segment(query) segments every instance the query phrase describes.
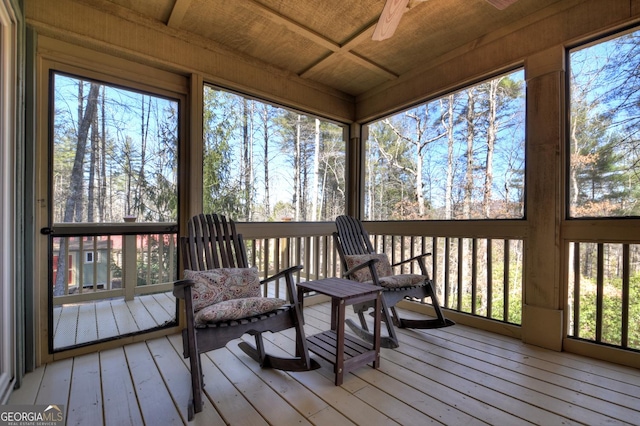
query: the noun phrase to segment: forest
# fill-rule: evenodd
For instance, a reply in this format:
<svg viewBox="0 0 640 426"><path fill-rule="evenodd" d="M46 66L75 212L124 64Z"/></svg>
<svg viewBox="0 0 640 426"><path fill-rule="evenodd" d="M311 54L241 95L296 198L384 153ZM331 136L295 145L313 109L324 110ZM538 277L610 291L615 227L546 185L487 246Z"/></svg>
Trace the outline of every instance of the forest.
<svg viewBox="0 0 640 426"><path fill-rule="evenodd" d="M525 106L524 72L517 71L464 89L370 124L366 152L365 191L365 217L370 220L436 219L440 220L522 218L524 214Z"/></svg>
<svg viewBox="0 0 640 426"><path fill-rule="evenodd" d="M203 158L203 203L206 211L223 213L240 221L328 221L345 212L345 126L228 92L205 85L203 128L204 147Z"/></svg>
<svg viewBox="0 0 640 426"><path fill-rule="evenodd" d="M168 222L177 220L177 160L178 138L178 103L175 101L61 74L54 74L55 90L52 140L53 152L53 223L78 222L120 222L126 217L134 217L147 222Z"/></svg>

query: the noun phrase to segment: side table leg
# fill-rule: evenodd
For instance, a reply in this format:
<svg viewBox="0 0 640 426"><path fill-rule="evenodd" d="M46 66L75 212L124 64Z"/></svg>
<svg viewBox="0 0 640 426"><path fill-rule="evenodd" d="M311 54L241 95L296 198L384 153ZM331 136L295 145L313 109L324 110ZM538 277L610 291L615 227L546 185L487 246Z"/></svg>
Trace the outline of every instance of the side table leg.
<svg viewBox="0 0 640 426"><path fill-rule="evenodd" d="M338 306L334 311L334 317L337 314L336 322L337 320L336 329L336 354L335 375L335 385L339 386L343 383L344 373L344 345L345 323L345 305L344 300L341 300L334 298Z"/></svg>
<svg viewBox="0 0 640 426"><path fill-rule="evenodd" d="M375 359L373 363L373 368L379 368L380 362L380 355L381 333L381 311L382 307L381 298L381 292L378 292L377 297L375 301L374 318L374 330L373 349L375 352Z"/></svg>

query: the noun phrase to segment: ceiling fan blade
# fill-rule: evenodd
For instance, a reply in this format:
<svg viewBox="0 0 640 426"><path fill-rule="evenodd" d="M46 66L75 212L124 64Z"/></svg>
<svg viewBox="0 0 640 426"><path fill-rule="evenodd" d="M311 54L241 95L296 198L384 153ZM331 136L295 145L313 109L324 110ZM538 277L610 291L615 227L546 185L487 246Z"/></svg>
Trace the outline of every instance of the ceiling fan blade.
<svg viewBox="0 0 640 426"><path fill-rule="evenodd" d="M502 10L506 8L517 1L518 0L486 0L487 2L491 4L495 7L500 10Z"/></svg>
<svg viewBox="0 0 640 426"><path fill-rule="evenodd" d="M375 28L372 38L373 40L378 41L384 40L392 36L399 23L402 16L407 8L408 0L387 0Z"/></svg>

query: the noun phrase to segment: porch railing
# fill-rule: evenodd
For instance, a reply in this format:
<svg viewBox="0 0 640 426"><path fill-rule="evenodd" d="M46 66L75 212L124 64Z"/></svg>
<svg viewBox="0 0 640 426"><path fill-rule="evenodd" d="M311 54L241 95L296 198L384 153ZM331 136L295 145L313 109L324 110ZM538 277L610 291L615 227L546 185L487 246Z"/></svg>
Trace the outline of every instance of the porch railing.
<svg viewBox="0 0 640 426"><path fill-rule="evenodd" d="M412 222L369 222L365 224L371 235L377 251L388 253L392 264L424 252L432 252L431 261L432 274L439 299L446 308L485 318L520 325L521 318L523 271L523 243L524 225L517 220L476 223ZM263 271L265 277L278 270L293 265L302 264L304 268L298 279L307 280L342 275L340 264L332 236L336 226L332 223L242 223L237 226L247 242L251 263ZM277 283L277 288L265 289L268 293L284 297ZM395 272L414 272L417 265L398 268Z"/></svg>
<svg viewBox="0 0 640 426"><path fill-rule="evenodd" d="M441 304L446 308L485 318L516 324L521 320L523 256L522 226L517 222L502 221L498 227L484 221L482 225L423 222L367 222L366 226L371 234L377 251L388 253L393 264L423 252L432 252L429 263ZM178 257L175 225L139 224L119 224L106 235L102 225L100 233L90 226L57 229L53 241L53 251L58 257L58 262L54 262L54 276L60 272L59 259L63 254L72 266L62 271L66 275L62 292L59 287L54 299L55 304L119 297L131 298L135 295L158 291L169 291L176 276ZM258 267L264 277L289 266L302 264L304 268L298 275L298 280L309 280L341 275L341 267L332 236L336 226L332 223L239 223L238 228L246 242L250 263ZM286 298L284 286L277 282L263 289L265 294ZM414 272L417 265L398 268L396 272Z"/></svg>
<svg viewBox="0 0 640 426"><path fill-rule="evenodd" d="M568 335L574 338L587 340L602 344L616 346L626 349L640 350L640 244L593 242L582 242L574 241L569 244L569 271L568 302L570 313Z"/></svg>
<svg viewBox="0 0 640 426"><path fill-rule="evenodd" d="M377 251L387 253L393 263L423 252L432 252L429 263L440 303L449 309L512 324L521 324L524 224L520 221L416 222L365 222ZM136 224L114 224L106 234L104 226L70 224L57 227L53 240L53 286L58 273L64 273L63 285L53 299L55 305L117 297L131 298L135 295L170 290L178 270L177 234L175 224ZM620 225L620 238L614 241L598 235L592 240L575 238L585 226L593 234L592 226L572 224L567 233L568 259L567 263L569 320L567 333L570 337L640 351L640 241L631 228ZM340 264L332 236L336 226L330 223L238 223L239 231L244 234L250 262L259 268L264 277L289 266L301 264L305 267L298 275L298 280L309 280L342 275ZM284 286L276 282L263 289L265 294L286 298ZM398 268L396 272L415 272L417 265ZM62 255L67 261L63 270L56 269ZM609 233L617 234L615 226L608 226Z"/></svg>

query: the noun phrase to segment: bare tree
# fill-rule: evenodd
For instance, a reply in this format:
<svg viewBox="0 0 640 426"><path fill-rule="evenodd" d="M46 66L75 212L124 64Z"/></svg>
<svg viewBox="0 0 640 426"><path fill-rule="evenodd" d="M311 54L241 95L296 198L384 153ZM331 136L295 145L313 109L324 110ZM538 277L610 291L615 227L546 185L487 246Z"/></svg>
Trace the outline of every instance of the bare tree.
<svg viewBox="0 0 640 426"><path fill-rule="evenodd" d="M77 127L77 146L70 181L70 194L65 203L63 222L72 222L74 217L80 221L82 220L84 163L88 136L90 128L95 118L97 107L100 86L95 83L90 83L90 88L85 106L83 100L83 83L81 80L78 86L78 117L79 123ZM67 260L66 256L67 246L67 241L63 237L60 241L56 280L54 286L54 296L56 296L64 294L64 287L67 274Z"/></svg>
<svg viewBox="0 0 640 426"><path fill-rule="evenodd" d="M471 219L471 207L473 199L474 179L474 154L475 126L476 114L475 112L476 94L474 89L470 89L466 91L467 97L467 105L465 117L467 128L467 133L466 140L467 144L466 149L466 158L465 181L464 190L463 213L463 219Z"/></svg>
<svg viewBox="0 0 640 426"><path fill-rule="evenodd" d="M488 105L488 112L487 143L486 141L487 148L485 166L485 176L482 207L483 211L483 218L491 218L491 207L493 180L493 157L497 131L498 127L497 114L498 106L498 89L502 80L500 77L489 82Z"/></svg>
<svg viewBox="0 0 640 426"><path fill-rule="evenodd" d="M454 147L455 143L454 130L454 113L453 109L454 105L454 95L449 95L446 110L446 113L442 113L442 125L445 130L447 142L447 149L445 195L445 219L449 220L453 218L452 199L454 172ZM442 110L445 110L442 99L440 103Z"/></svg>

